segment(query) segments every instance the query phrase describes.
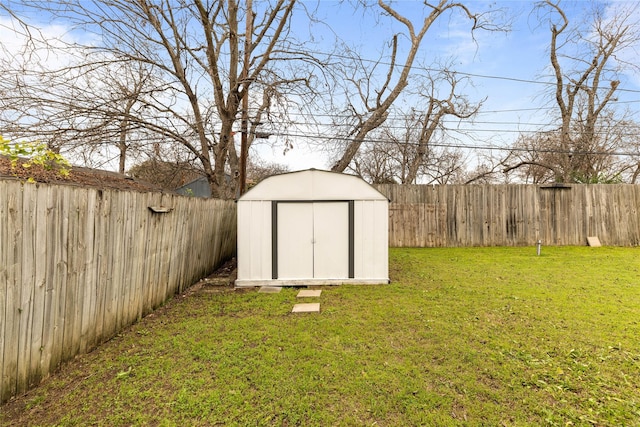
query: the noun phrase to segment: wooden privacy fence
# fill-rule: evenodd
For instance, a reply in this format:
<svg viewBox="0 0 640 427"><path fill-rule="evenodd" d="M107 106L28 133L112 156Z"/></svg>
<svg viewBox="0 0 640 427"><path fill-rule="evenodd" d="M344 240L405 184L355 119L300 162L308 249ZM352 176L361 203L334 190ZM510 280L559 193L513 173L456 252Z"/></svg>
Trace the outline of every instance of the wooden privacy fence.
<svg viewBox="0 0 640 427"><path fill-rule="evenodd" d="M394 247L497 246L514 246L533 245L540 239L544 245L585 245L587 236L598 236L603 245L632 246L640 244L640 185L596 185L545 186L531 185L455 185L439 186L417 185L376 185L377 189L390 199L389 243Z"/></svg>
<svg viewBox="0 0 640 427"><path fill-rule="evenodd" d="M198 199L158 193L145 193L91 189L0 180L0 402L5 401L38 383L63 362L90 350L151 311L173 294L182 290L213 271L217 265L234 254L236 247L236 208L232 201ZM162 207L169 212L153 212L149 207Z"/></svg>

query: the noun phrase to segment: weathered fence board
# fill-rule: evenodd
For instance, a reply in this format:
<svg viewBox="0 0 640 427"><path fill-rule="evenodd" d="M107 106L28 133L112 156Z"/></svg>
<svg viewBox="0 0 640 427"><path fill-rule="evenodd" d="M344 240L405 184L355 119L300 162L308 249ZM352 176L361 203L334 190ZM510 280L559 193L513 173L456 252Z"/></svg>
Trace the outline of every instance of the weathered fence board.
<svg viewBox="0 0 640 427"><path fill-rule="evenodd" d="M12 180L0 180L0 401L4 401L38 383L63 362L90 350L154 309L175 293L181 291L209 273L220 263L235 253L236 211L232 201L198 199L157 193L142 193L23 183ZM165 206L173 209L168 213L152 213L149 206Z"/></svg>
<svg viewBox="0 0 640 427"><path fill-rule="evenodd" d="M390 198L389 240L391 246L399 247L488 246L512 246L533 245L539 240L548 245L585 245L587 236L598 236L604 245L631 246L640 244L640 185L572 185L567 187L526 185L453 185L447 186L391 185L375 185L385 195Z"/></svg>

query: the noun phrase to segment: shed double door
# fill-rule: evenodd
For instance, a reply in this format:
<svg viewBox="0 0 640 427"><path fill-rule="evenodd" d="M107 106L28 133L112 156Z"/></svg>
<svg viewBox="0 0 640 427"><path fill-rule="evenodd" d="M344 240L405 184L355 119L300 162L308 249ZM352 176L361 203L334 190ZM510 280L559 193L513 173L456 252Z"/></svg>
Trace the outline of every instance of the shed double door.
<svg viewBox="0 0 640 427"><path fill-rule="evenodd" d="M348 201L340 202L278 202L276 206L277 222L277 242L274 247L276 257L274 279L306 279L310 278L331 279L341 279L350 277L350 205Z"/></svg>

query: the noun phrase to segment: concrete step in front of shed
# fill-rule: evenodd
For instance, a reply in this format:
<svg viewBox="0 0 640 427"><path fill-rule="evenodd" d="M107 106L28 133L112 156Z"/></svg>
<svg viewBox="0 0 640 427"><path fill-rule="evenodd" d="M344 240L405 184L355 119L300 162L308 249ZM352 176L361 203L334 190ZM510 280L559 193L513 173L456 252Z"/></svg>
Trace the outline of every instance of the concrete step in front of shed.
<svg viewBox="0 0 640 427"><path fill-rule="evenodd" d="M316 297L320 297L322 292L322 290L300 290L298 294L297 293L297 298Z"/></svg>
<svg viewBox="0 0 640 427"><path fill-rule="evenodd" d="M300 304L295 304L292 310L292 313L319 313L320 311L320 303L298 303Z"/></svg>
<svg viewBox="0 0 640 427"><path fill-rule="evenodd" d="M294 306L292 313L307 313L320 312L320 303L299 303ZM322 290L310 290L300 290L296 297L299 298L309 298L320 297Z"/></svg>
<svg viewBox="0 0 640 427"><path fill-rule="evenodd" d="M320 313L320 303L298 303L300 304L295 304L292 310L292 313ZM320 297L322 290L300 290L296 297L299 298ZM282 287L268 286L261 286L258 291L260 293L279 293L282 289Z"/></svg>

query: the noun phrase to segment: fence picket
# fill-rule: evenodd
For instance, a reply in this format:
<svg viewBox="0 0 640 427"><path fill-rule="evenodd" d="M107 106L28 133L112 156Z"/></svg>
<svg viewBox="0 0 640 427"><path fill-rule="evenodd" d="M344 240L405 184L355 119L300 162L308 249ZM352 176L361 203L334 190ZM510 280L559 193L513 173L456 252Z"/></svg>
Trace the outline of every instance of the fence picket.
<svg viewBox="0 0 640 427"><path fill-rule="evenodd" d="M389 238L390 246L510 246L533 245L539 240L548 245L585 245L587 236L597 235L604 245L640 245L640 185L572 185L567 187L526 185L466 185L432 186L380 184L375 187L390 199Z"/></svg>
<svg viewBox="0 0 640 427"><path fill-rule="evenodd" d="M0 402L25 391L43 379L63 362L92 349L163 302L172 295L210 272L220 263L235 253L235 203L231 201L203 200L174 195L90 189L66 186L22 183L16 180L0 180L0 354ZM147 207L162 205L174 208L169 214L153 214ZM233 227L226 231L219 227Z"/></svg>
<svg viewBox="0 0 640 427"><path fill-rule="evenodd" d="M8 220L7 200L8 202L7 187L5 182L0 181L0 324L6 325L7 304L8 280L9 276L8 267L9 237ZM0 396L2 396L5 389L5 381L3 369L4 363L4 354L6 339L6 334L5 327L0 326Z"/></svg>

